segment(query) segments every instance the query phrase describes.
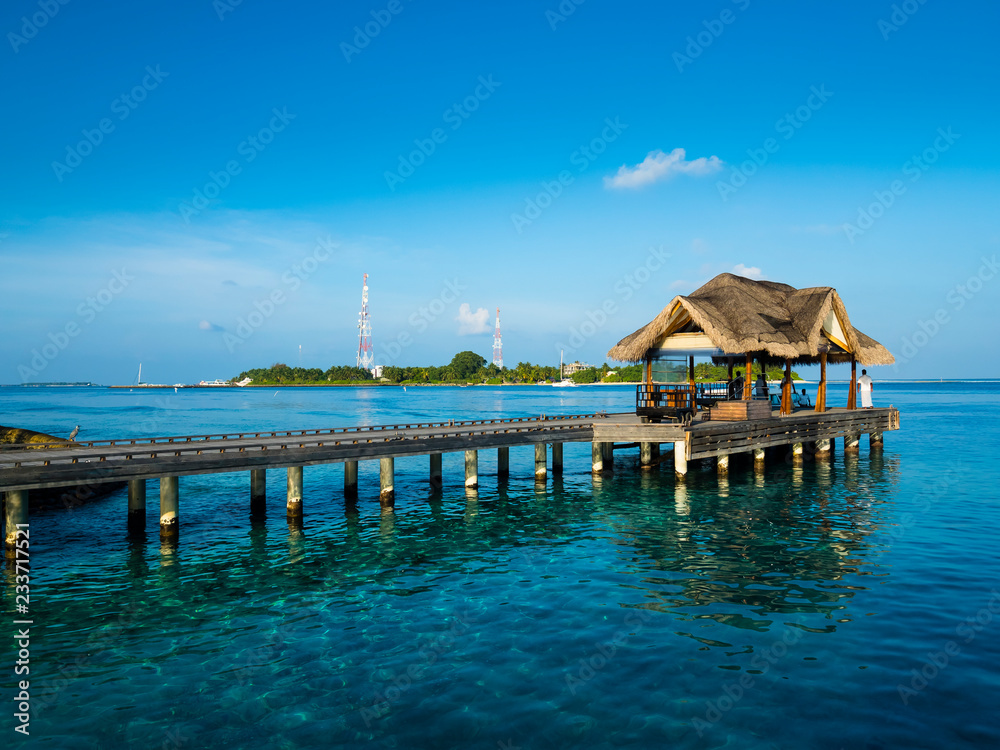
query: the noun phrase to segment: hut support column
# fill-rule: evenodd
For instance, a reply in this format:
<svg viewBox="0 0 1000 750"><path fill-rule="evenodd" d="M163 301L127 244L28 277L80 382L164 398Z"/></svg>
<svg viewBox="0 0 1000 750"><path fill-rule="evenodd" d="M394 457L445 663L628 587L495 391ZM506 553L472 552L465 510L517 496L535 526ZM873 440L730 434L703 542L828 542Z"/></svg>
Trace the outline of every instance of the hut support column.
<svg viewBox="0 0 1000 750"><path fill-rule="evenodd" d="M869 434L870 447L870 451L881 451L883 448L883 433L880 431L874 431Z"/></svg>
<svg viewBox="0 0 1000 750"><path fill-rule="evenodd" d="M720 475L727 475L729 471L729 454L722 454L717 457L717 473Z"/></svg>
<svg viewBox="0 0 1000 750"><path fill-rule="evenodd" d="M814 409L817 412L826 412L826 400L827 384L826 375L827 353L823 352L820 355L821 377L817 390L816 401Z"/></svg>
<svg viewBox="0 0 1000 750"><path fill-rule="evenodd" d="M763 472L765 467L765 448L753 448L754 468L755 472Z"/></svg>
<svg viewBox="0 0 1000 750"><path fill-rule="evenodd" d="M686 452L686 446L685 441L676 441L674 444L674 462L675 474L682 479L686 476L688 470Z"/></svg>
<svg viewBox="0 0 1000 750"><path fill-rule="evenodd" d="M429 483L432 489L436 490L441 489L443 485L442 474L442 453L432 453L429 457Z"/></svg>
<svg viewBox="0 0 1000 750"><path fill-rule="evenodd" d="M12 490L6 492L5 507L5 558L11 560L16 559L18 533L18 527L23 525L26 533L29 520L28 490ZM25 562L30 562L29 558L25 558Z"/></svg>
<svg viewBox="0 0 1000 750"><path fill-rule="evenodd" d="M356 461L348 461L344 462L344 493L346 497L352 498L357 496L358 492L358 462Z"/></svg>
<svg viewBox="0 0 1000 750"><path fill-rule="evenodd" d="M851 365L851 379L849 389L847 408L854 411L857 407L857 382L856 359L852 354Z"/></svg>
<svg viewBox="0 0 1000 750"><path fill-rule="evenodd" d="M286 512L289 519L300 519L303 514L302 504L303 486L303 466L296 466L294 467L288 467L286 484L287 492Z"/></svg>
<svg viewBox="0 0 1000 750"><path fill-rule="evenodd" d="M394 457L380 458L380 504L384 507L392 508L394 505Z"/></svg>
<svg viewBox="0 0 1000 750"><path fill-rule="evenodd" d="M159 479L160 501L160 540L176 540L179 535L179 488L177 476L164 476Z"/></svg>
<svg viewBox="0 0 1000 750"><path fill-rule="evenodd" d="M694 413L698 411L694 364L694 355L689 355L689 383L690 389L691 407Z"/></svg>
<svg viewBox="0 0 1000 750"><path fill-rule="evenodd" d="M497 456L498 478L503 479L507 479L509 476L509 447L499 447Z"/></svg>
<svg viewBox="0 0 1000 750"><path fill-rule="evenodd" d="M563 471L563 442L556 442L551 445L552 453L552 471L553 475L562 475Z"/></svg>
<svg viewBox="0 0 1000 750"><path fill-rule="evenodd" d="M603 473L604 469L604 452L603 443L599 442L592 442L592 473L597 474Z"/></svg>
<svg viewBox="0 0 1000 750"><path fill-rule="evenodd" d="M478 450L465 450L465 485L466 489L478 489Z"/></svg>
<svg viewBox="0 0 1000 750"><path fill-rule="evenodd" d="M535 443L535 479L544 481L547 473L546 465L547 457L547 445L544 443Z"/></svg>
<svg viewBox="0 0 1000 750"><path fill-rule="evenodd" d="M130 535L142 534L145 530L146 516L146 479L134 479L128 481L128 507L127 528Z"/></svg>
<svg viewBox="0 0 1000 750"><path fill-rule="evenodd" d="M748 401L751 400L752 377L751 373L752 369L752 357L751 353L746 353L743 395L742 400Z"/></svg>
<svg viewBox="0 0 1000 750"><path fill-rule="evenodd" d="M785 359L785 371L784 380L782 385L781 408L780 414L790 414L792 410L792 401L791 392L792 388L791 381L791 369L790 360Z"/></svg>

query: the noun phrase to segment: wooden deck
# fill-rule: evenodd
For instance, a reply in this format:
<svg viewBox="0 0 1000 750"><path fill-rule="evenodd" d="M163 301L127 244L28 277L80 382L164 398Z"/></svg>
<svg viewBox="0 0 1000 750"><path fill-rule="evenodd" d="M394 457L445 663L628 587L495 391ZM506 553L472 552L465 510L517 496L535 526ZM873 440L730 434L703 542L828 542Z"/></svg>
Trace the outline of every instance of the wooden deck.
<svg viewBox="0 0 1000 750"><path fill-rule="evenodd" d="M167 437L64 444L28 450L0 447L0 491L50 488L141 479L300 466L564 442L684 444L687 460L745 452L760 448L898 430L900 413L894 409L849 410L831 409L822 414L806 409L782 417L775 410L770 418L741 422L707 422L703 411L690 427L667 423L644 425L634 413L574 415L548 417L458 421L352 428Z"/></svg>

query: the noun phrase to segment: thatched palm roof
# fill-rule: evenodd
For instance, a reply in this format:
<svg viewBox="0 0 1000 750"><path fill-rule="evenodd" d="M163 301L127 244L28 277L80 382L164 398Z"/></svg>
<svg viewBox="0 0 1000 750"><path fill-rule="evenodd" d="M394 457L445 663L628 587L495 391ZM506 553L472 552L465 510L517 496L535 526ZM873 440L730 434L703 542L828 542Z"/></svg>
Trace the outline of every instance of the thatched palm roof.
<svg viewBox="0 0 1000 750"><path fill-rule="evenodd" d="M792 360L798 363L817 362L821 351L828 352L829 362L849 361L852 354L864 365L893 364L895 358L885 347L852 326L843 303L835 289L828 287L797 289L785 284L767 281L758 281L724 272L689 295L676 297L648 324L623 339L608 352L608 357L620 361L641 362L666 334L674 333L678 319L689 316L691 324L705 333L716 347L726 354L752 353L765 359ZM823 325L831 310L835 312L846 337L846 349L834 343L823 333Z"/></svg>

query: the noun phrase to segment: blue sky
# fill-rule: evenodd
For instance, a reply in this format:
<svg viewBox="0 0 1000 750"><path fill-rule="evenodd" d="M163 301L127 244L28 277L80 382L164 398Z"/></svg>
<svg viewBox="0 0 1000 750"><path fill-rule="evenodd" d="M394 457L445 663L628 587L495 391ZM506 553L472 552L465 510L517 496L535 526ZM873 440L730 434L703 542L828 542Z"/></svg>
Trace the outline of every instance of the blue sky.
<svg viewBox="0 0 1000 750"><path fill-rule="evenodd" d="M840 291L854 324L889 347L900 363L875 372L880 377L996 376L998 327L998 90L997 5L989 2L769 2L743 0L696 3L518 2L465 3L410 0L335 3L186 0L155 4L14 1L0 12L0 74L5 112L0 189L0 382L131 382L140 361L150 382L197 382L280 361L312 367L354 363L362 274L369 274L375 352L383 364L440 364L466 348L490 358L493 310L501 307L506 361L558 362L559 354L599 364L610 347L680 295L723 271Z"/></svg>

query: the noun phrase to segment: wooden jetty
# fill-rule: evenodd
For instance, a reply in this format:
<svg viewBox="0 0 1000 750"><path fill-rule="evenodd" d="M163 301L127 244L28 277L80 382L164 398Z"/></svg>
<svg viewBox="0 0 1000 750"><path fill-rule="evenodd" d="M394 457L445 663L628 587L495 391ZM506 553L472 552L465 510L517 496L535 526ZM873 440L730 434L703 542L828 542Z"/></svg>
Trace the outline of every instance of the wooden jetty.
<svg viewBox="0 0 1000 750"><path fill-rule="evenodd" d="M510 447L534 448L536 481L545 481L551 455L551 472L562 473L564 442L592 442L591 472L601 473L612 470L614 449L639 447L642 467L659 465L661 446L673 451L674 473L683 480L691 460L714 459L720 472L728 471L730 455L752 452L756 470L763 470L764 448L787 445L793 462L809 451L819 460L829 456L833 440L843 439L845 453L857 452L861 435L868 434L873 451L882 447L882 432L899 429L899 412L891 408L857 410L833 408L822 413L806 410L783 415L776 411L767 418L736 422L711 421L704 412L690 424L645 422L636 413L575 415L402 424L382 426L164 437L49 444L0 446L0 490L4 491L6 556L13 558L17 527L29 522L28 493L32 490L128 481L127 529L138 534L146 527L146 480L159 479L161 539L176 539L179 531L180 477L200 474L249 471L251 516L264 514L266 469L284 469L287 473L286 509L289 521L302 521L304 495L303 466L344 463L344 493L348 498L358 493L358 461L379 460L380 502L387 507L395 505L394 458L429 455L429 483L432 488L442 487L442 453L465 452L465 487L471 491L479 487L478 450L497 449L499 478L508 477Z"/></svg>

